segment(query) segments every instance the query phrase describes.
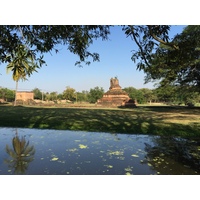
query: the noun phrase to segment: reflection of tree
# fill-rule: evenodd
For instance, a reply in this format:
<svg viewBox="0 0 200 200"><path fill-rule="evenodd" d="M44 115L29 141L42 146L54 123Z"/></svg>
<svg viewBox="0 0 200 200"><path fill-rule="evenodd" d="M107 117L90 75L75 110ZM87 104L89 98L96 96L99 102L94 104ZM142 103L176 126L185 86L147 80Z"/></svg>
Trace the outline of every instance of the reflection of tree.
<svg viewBox="0 0 200 200"><path fill-rule="evenodd" d="M10 155L11 159L5 159L5 161L8 165L10 168L14 169L14 172L18 174L21 173L23 174L27 170L29 162L33 161L35 152L34 146L29 146L29 141L27 141L25 140L25 136L19 137L16 129L16 135L12 140L12 147L14 148L9 148L9 147L7 144L5 149L8 154Z"/></svg>
<svg viewBox="0 0 200 200"><path fill-rule="evenodd" d="M168 137L157 137L154 139L155 145L153 146L146 143L145 145L145 149L147 153L146 160L150 166L161 174L195 174L195 171L200 174L200 152L199 154L200 146L200 140L191 140L182 138Z"/></svg>

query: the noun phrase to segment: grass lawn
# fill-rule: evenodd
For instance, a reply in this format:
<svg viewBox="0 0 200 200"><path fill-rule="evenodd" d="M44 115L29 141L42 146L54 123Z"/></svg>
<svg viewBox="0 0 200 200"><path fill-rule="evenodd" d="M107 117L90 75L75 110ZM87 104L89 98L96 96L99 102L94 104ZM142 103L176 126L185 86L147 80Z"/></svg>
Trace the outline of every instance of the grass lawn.
<svg viewBox="0 0 200 200"><path fill-rule="evenodd" d="M0 108L0 127L13 127L34 128L49 129L72 130L80 130L96 132L126 133L143 134L188 136L200 136L200 108L174 107L163 106L157 107L139 107L132 109L111 109L89 108L58 108L28 107L17 106L17 107L1 105Z"/></svg>

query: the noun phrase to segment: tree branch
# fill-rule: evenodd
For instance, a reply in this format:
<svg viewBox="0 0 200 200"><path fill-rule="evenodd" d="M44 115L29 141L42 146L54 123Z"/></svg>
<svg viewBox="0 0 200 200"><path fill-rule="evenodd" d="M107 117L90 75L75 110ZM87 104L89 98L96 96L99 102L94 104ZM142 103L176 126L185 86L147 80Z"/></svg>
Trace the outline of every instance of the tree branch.
<svg viewBox="0 0 200 200"><path fill-rule="evenodd" d="M165 41L157 37L152 31L152 26L151 25L147 25L149 29L150 35L157 41L163 44L171 47L177 50L179 50L179 47L174 44L169 42L165 42Z"/></svg>
<svg viewBox="0 0 200 200"><path fill-rule="evenodd" d="M131 26L129 26L131 30L131 36L132 36L134 41L135 41L141 52L141 53L146 65L149 67L151 66L149 65L147 60L146 59L145 54L142 47L141 46L136 37L134 32L134 28Z"/></svg>
<svg viewBox="0 0 200 200"><path fill-rule="evenodd" d="M27 50L28 50L32 57L35 62L35 56L32 52L28 45L25 37L24 37L22 29L20 25L19 26L19 30L21 34L22 40L24 40L24 45Z"/></svg>

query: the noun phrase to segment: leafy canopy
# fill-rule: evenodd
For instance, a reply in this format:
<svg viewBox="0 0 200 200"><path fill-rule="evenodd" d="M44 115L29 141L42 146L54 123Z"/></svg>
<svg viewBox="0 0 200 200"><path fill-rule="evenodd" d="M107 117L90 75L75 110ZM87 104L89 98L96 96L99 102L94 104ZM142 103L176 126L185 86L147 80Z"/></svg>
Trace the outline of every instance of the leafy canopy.
<svg viewBox="0 0 200 200"><path fill-rule="evenodd" d="M101 87L96 86L96 87L90 89L88 96L88 99L90 103L96 103L98 99L102 98L104 93L104 89Z"/></svg>
<svg viewBox="0 0 200 200"><path fill-rule="evenodd" d="M18 46L23 45L27 47L33 53L39 55L36 59L42 64L46 63L43 59L43 54L54 50L57 52L56 46L59 44L65 45L69 51L79 56L79 61L75 64L80 64L80 62L86 62L87 65L91 62L87 60L91 56L94 62L99 60L99 55L96 53L92 53L88 51L89 44L92 44L93 40L99 38L106 39L109 33L109 26L77 26L69 25L71 26L63 25L32 25L13 25L15 26L7 25L2 25L0 28L0 62L9 62L12 60L6 55L10 55L14 52L18 52Z"/></svg>
<svg viewBox="0 0 200 200"><path fill-rule="evenodd" d="M154 80L161 80L160 84L164 86L169 84L182 86L186 89L200 92L200 33L200 26L187 26L181 34L178 34L174 37L173 42L175 44L180 48L175 49L165 45L160 45L154 54L151 55L150 65L145 65L143 69L146 74L146 82Z"/></svg>
<svg viewBox="0 0 200 200"><path fill-rule="evenodd" d="M76 90L75 89L68 86L67 86L65 90L63 92L63 98L67 100L74 101L75 101L76 97Z"/></svg>
<svg viewBox="0 0 200 200"><path fill-rule="evenodd" d="M37 64L34 59L35 56L30 52L32 51L27 50L25 46L21 45L19 45L19 46L15 48L17 49L16 51L12 51L11 54L7 55L6 58L10 60L9 64L7 66L7 72L12 71L13 79L13 80L17 82L21 79L24 80L28 79L26 77L31 75L33 71L36 71L36 68L40 67Z"/></svg>
<svg viewBox="0 0 200 200"><path fill-rule="evenodd" d="M8 62L11 60L6 56L14 51L18 51L17 47L20 45L24 45L28 47L31 51L39 56L37 59L44 65L44 61L42 55L47 52L54 50L57 52L56 46L59 44L65 45L70 52L75 54L79 56L79 61L75 62L80 65L82 61L87 64L91 64L89 58L92 58L93 61L99 61L99 54L94 52L92 53L88 50L89 46L97 39L107 40L110 33L110 27L112 26L106 25L40 25L2 25L0 28L0 62ZM138 68L141 68L144 64L148 62L149 55L154 48L158 46L158 43L162 43L176 48L176 46L169 41L168 34L169 29L170 31L170 26L166 25L147 25L139 26L132 25L128 26L122 26L122 29L127 37L131 37L134 42L138 45L138 51L133 53L132 60L139 59L141 60L138 64Z"/></svg>

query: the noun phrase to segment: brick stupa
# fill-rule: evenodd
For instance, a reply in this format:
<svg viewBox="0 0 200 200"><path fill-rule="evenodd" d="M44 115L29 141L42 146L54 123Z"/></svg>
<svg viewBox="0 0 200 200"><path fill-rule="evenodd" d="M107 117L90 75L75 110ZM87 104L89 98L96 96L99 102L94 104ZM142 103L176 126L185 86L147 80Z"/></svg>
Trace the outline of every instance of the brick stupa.
<svg viewBox="0 0 200 200"><path fill-rule="evenodd" d="M121 86L119 84L119 80L116 78L111 78L110 81L110 86L109 90L105 93L104 94L102 98L97 101L97 105L99 106L114 107L121 106L130 99L127 93L121 89Z"/></svg>

